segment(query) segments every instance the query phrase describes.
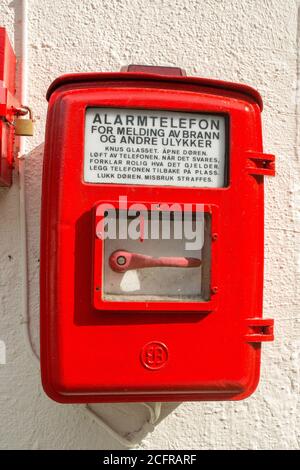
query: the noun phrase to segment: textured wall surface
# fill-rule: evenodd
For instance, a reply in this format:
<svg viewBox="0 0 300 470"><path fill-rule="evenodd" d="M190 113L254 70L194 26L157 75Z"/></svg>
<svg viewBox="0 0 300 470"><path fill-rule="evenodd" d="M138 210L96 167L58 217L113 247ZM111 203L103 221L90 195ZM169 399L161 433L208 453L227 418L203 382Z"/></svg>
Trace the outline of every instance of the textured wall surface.
<svg viewBox="0 0 300 470"><path fill-rule="evenodd" d="M182 66L190 74L246 83L255 87L261 92L265 103L263 122L265 151L277 154L277 178L266 180L266 232L264 316L276 319L276 342L264 345L260 387L251 398L239 403L185 403L172 410L166 406L163 411L166 416L142 442L139 448L154 449L188 448L192 449L299 448L300 438L299 416L300 412L300 334L299 293L296 288L300 270L296 253L297 243L299 252L299 181L300 109L299 22L297 0L73 0L29 0L29 103L35 111L36 129L35 137L27 141L26 181L28 221L30 331L34 347L38 352L39 294L38 287L39 265L39 222L42 157L46 111L45 92L51 81L62 73L85 71L113 71L128 63L144 63ZM0 367L0 448L42 448L56 449L122 448L119 444L85 414L82 406L63 406L50 401L42 391L38 368L27 351L22 312L19 235L19 210L17 176L11 190L0 188L0 339L6 343L8 362ZM138 405L123 406L97 405L96 409L122 433L132 432L140 426L147 413ZM0 25L6 27L19 55L21 0L0 0Z"/></svg>

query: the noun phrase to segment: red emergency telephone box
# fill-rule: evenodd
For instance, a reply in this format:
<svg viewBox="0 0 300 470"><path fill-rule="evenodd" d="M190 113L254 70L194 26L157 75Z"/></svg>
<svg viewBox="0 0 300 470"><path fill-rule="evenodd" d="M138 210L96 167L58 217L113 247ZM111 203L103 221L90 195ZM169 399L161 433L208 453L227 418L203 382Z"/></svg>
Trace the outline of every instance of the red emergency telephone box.
<svg viewBox="0 0 300 470"><path fill-rule="evenodd" d="M180 69L130 66L127 71L116 73L92 73L64 75L53 82L48 91L49 106L47 119L43 178L41 235L41 361L43 385L47 394L56 401L67 403L93 402L210 400L229 400L246 398L255 390L259 379L261 342L273 340L273 321L262 317L264 201L264 175L274 175L274 156L263 153L261 123L262 100L257 91L245 85L185 76Z"/></svg>

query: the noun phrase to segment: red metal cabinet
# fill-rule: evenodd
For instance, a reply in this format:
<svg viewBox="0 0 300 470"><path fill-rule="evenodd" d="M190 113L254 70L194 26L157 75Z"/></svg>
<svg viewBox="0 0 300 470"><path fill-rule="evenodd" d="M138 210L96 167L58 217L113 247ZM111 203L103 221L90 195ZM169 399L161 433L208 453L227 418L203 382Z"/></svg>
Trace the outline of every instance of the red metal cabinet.
<svg viewBox="0 0 300 470"><path fill-rule="evenodd" d="M129 72L72 74L56 79L48 91L49 107L47 121L44 161L41 232L41 359L43 387L52 399L65 403L139 401L226 400L246 398L255 390L259 379L261 342L273 340L273 321L262 318L264 194L264 175L274 175L274 157L262 153L261 116L262 102L259 94L248 86L166 73L152 73L135 69ZM155 116L152 127L165 124L169 128L178 124L193 127L216 116L215 127L222 123L224 160L222 184L214 188L201 177L198 185L193 183L193 175L185 180L177 176L180 184L148 180L114 181L116 173L108 171L105 182L90 181L85 172L92 174L92 168L86 169L86 148L93 143L94 136L87 143L88 113L92 113L92 125L106 125L104 131L95 137L95 142L102 138L118 152L116 145L109 142L109 116L131 116L129 121L134 124L138 112L145 126L147 116ZM196 262L191 270L174 271L168 257L150 278L144 269L141 283L145 286L143 295L134 297L135 293L120 294L119 277L112 254L131 246L119 239L110 244L99 235L99 223L105 214L98 207L115 207L119 225L121 221L120 195L129 204L142 204L146 211L160 211L164 205L176 203L184 211L196 204L202 212L204 236L201 273ZM176 244L159 242L155 246L160 259L167 252L183 263ZM134 263L150 263L145 246L140 239L136 244L143 251L142 258L135 257ZM124 172L123 178L133 178L134 170ZM181 291L180 278L184 284L178 299L173 291ZM116 163L121 168L124 160L118 157ZM144 141L150 153L151 141ZM140 273L141 264L132 267ZM140 162L139 157L131 157L131 161ZM190 140L198 151L199 143ZM204 283L200 292L197 282ZM169 289L172 298L166 298Z"/></svg>
<svg viewBox="0 0 300 470"><path fill-rule="evenodd" d="M18 141L14 142L15 136L13 121L15 120L16 110L20 106L15 96L15 83L16 59L5 28L0 28L0 186L11 186L12 182L12 174L14 154L17 152Z"/></svg>

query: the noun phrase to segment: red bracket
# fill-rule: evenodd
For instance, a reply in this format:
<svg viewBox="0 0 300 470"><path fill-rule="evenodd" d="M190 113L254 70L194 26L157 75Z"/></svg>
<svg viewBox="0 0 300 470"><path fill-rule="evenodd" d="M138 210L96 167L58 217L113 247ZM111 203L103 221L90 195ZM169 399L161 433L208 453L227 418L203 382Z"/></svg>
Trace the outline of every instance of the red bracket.
<svg viewBox="0 0 300 470"><path fill-rule="evenodd" d="M250 343L255 343L269 341L274 341L274 320L272 319L255 318L251 318L246 320L247 330L245 337L246 341Z"/></svg>
<svg viewBox="0 0 300 470"><path fill-rule="evenodd" d="M247 160L246 167L249 174L254 175L275 176L275 156L271 154L268 154L256 152L247 152L246 157L247 155Z"/></svg>
<svg viewBox="0 0 300 470"><path fill-rule="evenodd" d="M0 186L11 186L12 182L12 174L14 158L18 151L18 138L15 142L14 120L16 113L16 109L20 108L20 104L15 95L16 91L15 86L16 58L7 34L5 28L0 28Z"/></svg>

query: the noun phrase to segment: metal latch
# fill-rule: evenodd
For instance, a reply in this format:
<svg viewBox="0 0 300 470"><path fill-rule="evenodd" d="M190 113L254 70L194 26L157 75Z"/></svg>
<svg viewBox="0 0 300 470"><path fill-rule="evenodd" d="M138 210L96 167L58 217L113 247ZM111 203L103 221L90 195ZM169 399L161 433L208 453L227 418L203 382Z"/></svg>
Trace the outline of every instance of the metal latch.
<svg viewBox="0 0 300 470"><path fill-rule="evenodd" d="M247 161L247 165L246 167L249 174L254 175L275 176L275 156L272 154L268 154L256 152L246 152Z"/></svg>
<svg viewBox="0 0 300 470"><path fill-rule="evenodd" d="M134 269L140 269L158 267L167 267L186 268L199 267L201 264L201 260L197 258L185 257L161 257L157 258L150 256L137 253L133 253L123 250L118 250L113 252L110 256L109 260L109 264L112 270L121 273Z"/></svg>

